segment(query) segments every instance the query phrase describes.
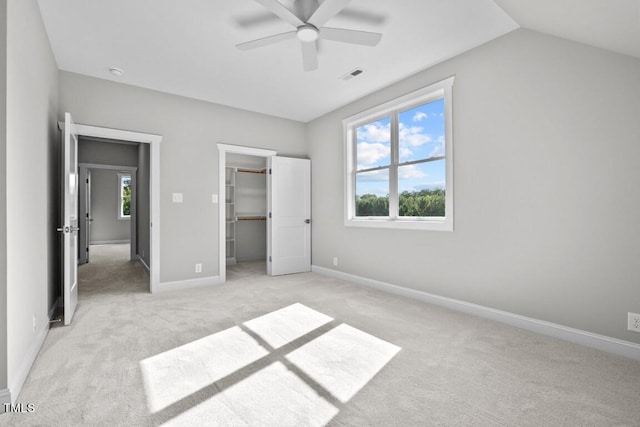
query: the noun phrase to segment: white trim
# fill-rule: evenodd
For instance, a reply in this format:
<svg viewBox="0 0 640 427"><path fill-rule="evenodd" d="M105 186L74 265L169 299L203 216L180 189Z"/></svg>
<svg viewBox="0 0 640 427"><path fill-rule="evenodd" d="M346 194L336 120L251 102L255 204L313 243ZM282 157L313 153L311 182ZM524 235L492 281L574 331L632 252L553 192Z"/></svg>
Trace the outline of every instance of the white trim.
<svg viewBox="0 0 640 427"><path fill-rule="evenodd" d="M153 293L160 283L160 229L161 225L160 216L160 144L163 137L160 135L108 128L87 125L77 124L75 126L78 136L106 138L115 140L146 143L150 144L150 247L150 262L151 266L150 275L150 292ZM64 123L59 122L59 128L64 129Z"/></svg>
<svg viewBox="0 0 640 427"><path fill-rule="evenodd" d="M476 316L500 322L512 326L607 352L640 361L640 344L630 342L569 327L471 303L399 286L318 266L312 265L312 271L316 273L394 294L444 307Z"/></svg>
<svg viewBox="0 0 640 427"><path fill-rule="evenodd" d="M95 241L91 242L91 245L102 245L121 244L131 244L131 240L102 240L98 241Z"/></svg>
<svg viewBox="0 0 640 427"><path fill-rule="evenodd" d="M453 144L453 112L452 105L454 76L447 78L354 115L343 119L344 171L344 188L343 213L345 226L381 228L410 229L442 231L453 231L454 227ZM398 151L397 131L398 127L396 114L402 110L431 102L439 99L444 99L445 123L445 217L428 217L410 218L397 216L398 186L397 168L402 165L398 165ZM374 121L391 114L391 148L395 153L391 158L391 163L389 167L389 184L390 188L389 203L389 217L356 217L354 204L355 196L355 159L356 153L355 128Z"/></svg>
<svg viewBox="0 0 640 427"><path fill-rule="evenodd" d="M154 292L163 292L179 290L202 287L213 286L223 284L224 282L221 278L221 276L212 276L208 277L169 282L163 282L158 285Z"/></svg>
<svg viewBox="0 0 640 427"><path fill-rule="evenodd" d="M268 158L277 155L277 151L250 147L225 144L217 142L219 162L218 160L219 179L218 186L219 230L218 236L219 238L219 261L218 266L220 283L226 282L226 214L225 210L226 192L225 180L226 154L230 153L248 155Z"/></svg>
<svg viewBox="0 0 640 427"><path fill-rule="evenodd" d="M4 412L5 414L4 405L6 403L11 403L11 393L9 389L0 389L0 405L2 405L2 407L0 411L1 416Z"/></svg>
<svg viewBox="0 0 640 427"><path fill-rule="evenodd" d="M149 267L143 258L139 255L137 255L137 261L140 263L147 273L151 272Z"/></svg>
<svg viewBox="0 0 640 427"><path fill-rule="evenodd" d="M12 403L15 403L15 400L20 393L23 386L45 340L49 331L49 318L44 321L40 321L36 334L36 337L22 361L14 376L13 375L9 384L9 392L12 399Z"/></svg>

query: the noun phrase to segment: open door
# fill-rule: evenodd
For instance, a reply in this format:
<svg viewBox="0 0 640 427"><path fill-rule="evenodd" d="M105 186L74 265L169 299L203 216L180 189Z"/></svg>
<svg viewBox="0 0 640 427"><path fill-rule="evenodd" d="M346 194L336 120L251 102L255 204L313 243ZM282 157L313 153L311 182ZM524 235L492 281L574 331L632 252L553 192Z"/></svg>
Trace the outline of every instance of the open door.
<svg viewBox="0 0 640 427"><path fill-rule="evenodd" d="M78 255L78 175L77 149L78 137L70 114L65 112L65 118L63 147L63 179L64 187L63 226L57 230L63 233L63 281L64 325L70 325L78 300L78 282L77 277Z"/></svg>
<svg viewBox="0 0 640 427"><path fill-rule="evenodd" d="M78 193L79 207L79 221L80 225L78 233L78 264L80 265L88 263L90 255L89 249L90 245L90 232L92 219L91 214L91 169L79 163L79 188Z"/></svg>
<svg viewBox="0 0 640 427"><path fill-rule="evenodd" d="M269 275L279 275L311 271L311 257L310 164L310 160L272 156L269 165L270 173L268 177L268 193L269 215L267 227L268 239L268 256L267 269Z"/></svg>

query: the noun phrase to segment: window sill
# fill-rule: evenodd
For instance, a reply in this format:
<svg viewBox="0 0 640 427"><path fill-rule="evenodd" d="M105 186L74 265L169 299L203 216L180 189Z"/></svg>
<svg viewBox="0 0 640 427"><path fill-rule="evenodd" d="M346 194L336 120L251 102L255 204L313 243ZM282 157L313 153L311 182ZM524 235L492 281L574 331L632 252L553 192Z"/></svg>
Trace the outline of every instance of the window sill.
<svg viewBox="0 0 640 427"><path fill-rule="evenodd" d="M360 219L349 219L345 220L345 226L350 227L375 228L403 229L414 230L439 231L453 231L453 221L447 218L441 219L416 219L412 220L406 219L393 219L383 218L379 219L373 218L364 218Z"/></svg>

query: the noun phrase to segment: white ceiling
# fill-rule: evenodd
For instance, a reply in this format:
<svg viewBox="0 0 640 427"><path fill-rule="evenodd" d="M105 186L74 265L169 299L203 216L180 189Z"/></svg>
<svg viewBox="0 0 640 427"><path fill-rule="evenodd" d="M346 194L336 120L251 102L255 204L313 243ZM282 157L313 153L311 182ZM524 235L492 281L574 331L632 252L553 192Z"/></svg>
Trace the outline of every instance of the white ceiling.
<svg viewBox="0 0 640 427"><path fill-rule="evenodd" d="M640 57L640 0L421 0L352 0L342 12L327 22L326 26L384 33L382 40L377 47L365 47L327 41L319 41L319 69L309 72L303 72L299 42L295 39L249 51L235 49L237 43L292 30L291 26L273 15L254 0L38 0L46 28L58 66L64 70L305 122L309 121L387 85L509 32L521 26ZM347 81L340 78L358 66L364 73ZM108 72L110 66L124 69L122 77L115 77ZM294 0L280 0L283 5L292 9Z"/></svg>

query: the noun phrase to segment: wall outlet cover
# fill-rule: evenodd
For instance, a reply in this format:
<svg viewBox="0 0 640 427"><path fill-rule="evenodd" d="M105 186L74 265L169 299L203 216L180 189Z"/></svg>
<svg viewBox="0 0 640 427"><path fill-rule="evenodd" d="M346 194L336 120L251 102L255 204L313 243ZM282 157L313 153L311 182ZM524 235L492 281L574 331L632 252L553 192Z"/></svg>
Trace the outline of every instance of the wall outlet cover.
<svg viewBox="0 0 640 427"><path fill-rule="evenodd" d="M628 330L638 332L640 332L640 314L628 312Z"/></svg>
<svg viewBox="0 0 640 427"><path fill-rule="evenodd" d="M183 194L181 193L173 193L172 196L172 201L175 203L182 203L183 201Z"/></svg>

